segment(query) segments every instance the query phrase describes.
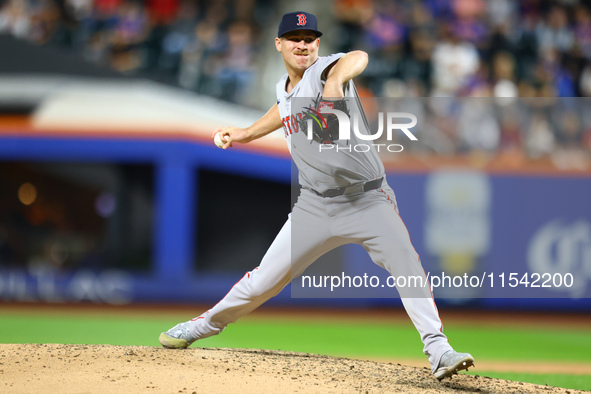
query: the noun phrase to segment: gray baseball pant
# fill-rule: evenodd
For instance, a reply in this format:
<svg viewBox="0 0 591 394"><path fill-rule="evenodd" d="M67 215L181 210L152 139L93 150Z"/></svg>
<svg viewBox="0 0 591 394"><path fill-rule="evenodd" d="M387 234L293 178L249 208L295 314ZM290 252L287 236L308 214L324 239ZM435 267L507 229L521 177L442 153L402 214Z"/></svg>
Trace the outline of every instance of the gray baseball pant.
<svg viewBox="0 0 591 394"><path fill-rule="evenodd" d="M288 219L263 258L259 266L243 276L219 303L196 319L191 327L193 335L200 339L218 334L229 324L252 311L277 294L294 278L302 274L306 268L323 254L343 244L352 243L362 244L374 262L385 269L393 276L420 276L427 280L419 258L412 244L407 230L398 212L394 192L387 184L379 189L329 198L322 197L304 188ZM437 368L441 356L452 348L442 330L442 324L429 286L418 289L398 289L405 309L419 333L433 371Z"/></svg>

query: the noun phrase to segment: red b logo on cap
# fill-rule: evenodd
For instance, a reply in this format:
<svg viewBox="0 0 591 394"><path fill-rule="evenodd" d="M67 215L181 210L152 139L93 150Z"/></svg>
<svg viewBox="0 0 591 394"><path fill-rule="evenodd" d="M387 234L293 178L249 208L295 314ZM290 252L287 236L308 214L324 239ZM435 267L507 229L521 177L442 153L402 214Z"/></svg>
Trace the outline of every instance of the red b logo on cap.
<svg viewBox="0 0 591 394"><path fill-rule="evenodd" d="M297 26L305 26L307 22L306 21L306 15L304 14L297 14L298 21Z"/></svg>

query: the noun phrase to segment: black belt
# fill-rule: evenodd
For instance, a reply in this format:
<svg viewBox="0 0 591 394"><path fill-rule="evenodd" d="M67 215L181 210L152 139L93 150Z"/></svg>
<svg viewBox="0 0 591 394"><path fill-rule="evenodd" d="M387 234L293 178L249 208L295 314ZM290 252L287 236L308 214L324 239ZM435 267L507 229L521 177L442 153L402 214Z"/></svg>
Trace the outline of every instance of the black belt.
<svg viewBox="0 0 591 394"><path fill-rule="evenodd" d="M324 197L335 197L343 195L349 190L347 194L355 192L364 192L372 190L377 189L381 186L383 182L383 178L379 178L365 183L344 187L332 189L329 189L323 193L321 193L313 189L310 189L319 196Z"/></svg>

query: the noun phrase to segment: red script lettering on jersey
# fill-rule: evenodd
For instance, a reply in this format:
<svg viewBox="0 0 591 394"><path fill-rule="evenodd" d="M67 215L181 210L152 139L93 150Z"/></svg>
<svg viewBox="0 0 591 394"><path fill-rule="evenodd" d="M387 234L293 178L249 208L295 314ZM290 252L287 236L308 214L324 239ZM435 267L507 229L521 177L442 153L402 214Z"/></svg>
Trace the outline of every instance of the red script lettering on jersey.
<svg viewBox="0 0 591 394"><path fill-rule="evenodd" d="M285 132L285 137L287 137L291 134L300 132L299 131L299 122L302 118L303 117L303 113L298 113L298 114L291 116L287 116L283 118L282 119L283 128Z"/></svg>

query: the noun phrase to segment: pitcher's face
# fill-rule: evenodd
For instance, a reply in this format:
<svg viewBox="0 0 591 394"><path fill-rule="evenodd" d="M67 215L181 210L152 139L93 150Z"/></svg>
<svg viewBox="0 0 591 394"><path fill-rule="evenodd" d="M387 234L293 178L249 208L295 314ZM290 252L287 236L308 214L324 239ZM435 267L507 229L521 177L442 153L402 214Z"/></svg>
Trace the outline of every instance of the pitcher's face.
<svg viewBox="0 0 591 394"><path fill-rule="evenodd" d="M280 38L276 38L276 49L282 54L286 67L303 72L313 64L317 60L318 56L319 40L313 32L305 30L298 30L286 34Z"/></svg>

